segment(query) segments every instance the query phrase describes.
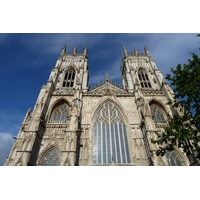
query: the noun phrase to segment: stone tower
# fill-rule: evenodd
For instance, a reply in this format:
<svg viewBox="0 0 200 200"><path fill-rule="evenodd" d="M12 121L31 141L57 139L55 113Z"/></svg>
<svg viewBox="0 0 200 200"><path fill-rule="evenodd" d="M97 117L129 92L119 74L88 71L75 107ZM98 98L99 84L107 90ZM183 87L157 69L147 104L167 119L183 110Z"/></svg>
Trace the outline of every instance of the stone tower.
<svg viewBox="0 0 200 200"><path fill-rule="evenodd" d="M143 165L190 165L189 159L186 156L180 149L176 148L162 157L155 154L158 149L157 144L151 143L151 139L156 139L155 131L161 131L167 124L167 114L172 115L175 110L167 104L171 97L172 90L165 81L161 72L160 72L146 47L144 47L145 54L139 54L136 48L133 53L128 53L125 47L121 65L123 87L111 81L107 73L103 82L88 88L88 63L87 48L84 48L83 52L77 52L76 46L72 52L66 52L66 45L62 50L61 55L57 60L55 67L51 71L47 84L42 87L35 105L33 112L29 109L25 117L20 130L5 165L33 165L31 166L40 165L80 166L93 165L130 165L134 166Z"/></svg>

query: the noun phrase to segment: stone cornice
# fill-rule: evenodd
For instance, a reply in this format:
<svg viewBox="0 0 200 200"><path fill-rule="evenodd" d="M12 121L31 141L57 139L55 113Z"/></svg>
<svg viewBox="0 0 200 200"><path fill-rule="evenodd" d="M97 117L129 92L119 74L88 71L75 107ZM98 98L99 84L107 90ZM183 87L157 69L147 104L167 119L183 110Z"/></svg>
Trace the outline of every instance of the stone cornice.
<svg viewBox="0 0 200 200"><path fill-rule="evenodd" d="M57 89L57 90L53 92L52 96L58 96L69 95L73 96L74 95L76 91L75 90L67 89Z"/></svg>
<svg viewBox="0 0 200 200"><path fill-rule="evenodd" d="M166 94L161 90L142 90L143 95L146 96L163 96Z"/></svg>

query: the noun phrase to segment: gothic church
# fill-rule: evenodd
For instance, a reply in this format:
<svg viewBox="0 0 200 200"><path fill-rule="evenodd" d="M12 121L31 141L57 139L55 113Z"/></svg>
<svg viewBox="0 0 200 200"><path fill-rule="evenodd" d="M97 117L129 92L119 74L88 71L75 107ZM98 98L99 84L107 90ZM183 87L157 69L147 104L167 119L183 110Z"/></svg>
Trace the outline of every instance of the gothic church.
<svg viewBox="0 0 200 200"><path fill-rule="evenodd" d="M153 144L151 140L156 138L155 131L162 131L167 123L167 113L172 115L175 109L169 105L166 105L172 94L172 90L165 81L161 72L160 72L146 47L144 47L145 53L139 53L135 48L133 53L128 53L124 46L124 53L121 64L122 79L123 87L111 81L107 73L103 81L92 87L88 87L88 63L87 48L84 48L83 52L77 52L76 46L72 52L66 52L66 45L62 50L61 54L50 74L47 84L42 87L33 110L28 110L9 156L6 160L5 165L8 166L114 166L146 166L153 165L157 166L161 165L170 166L190 165L188 158L180 149L176 148L162 157L155 154L159 147L157 144Z"/></svg>

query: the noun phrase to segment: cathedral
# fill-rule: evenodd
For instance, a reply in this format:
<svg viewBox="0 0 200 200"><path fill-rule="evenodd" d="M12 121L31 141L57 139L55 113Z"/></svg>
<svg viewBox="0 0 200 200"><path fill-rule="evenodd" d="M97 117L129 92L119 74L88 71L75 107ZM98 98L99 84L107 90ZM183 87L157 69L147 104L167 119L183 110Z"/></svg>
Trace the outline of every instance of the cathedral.
<svg viewBox="0 0 200 200"><path fill-rule="evenodd" d="M168 114L172 116L175 111L173 107L166 104L172 97L173 91L166 82L161 72L157 67L155 62L152 58L148 49L144 46L144 53L138 53L137 49L130 53L123 47L124 54L120 66L122 77L122 86L111 81L107 73L103 81L91 87L88 86L88 80L89 74L87 48L84 48L82 52L77 52L76 46L71 53L66 51L66 46L64 46L59 57L56 62L55 66L51 71L47 84L42 86L37 100L33 110L29 109L26 114L25 117L10 153L5 162L5 166L178 166L191 164L188 158L181 149L174 147L173 151L167 153L163 156L157 156L156 153L159 148L157 144L152 143L152 140L156 139L156 132L161 132L168 122Z"/></svg>

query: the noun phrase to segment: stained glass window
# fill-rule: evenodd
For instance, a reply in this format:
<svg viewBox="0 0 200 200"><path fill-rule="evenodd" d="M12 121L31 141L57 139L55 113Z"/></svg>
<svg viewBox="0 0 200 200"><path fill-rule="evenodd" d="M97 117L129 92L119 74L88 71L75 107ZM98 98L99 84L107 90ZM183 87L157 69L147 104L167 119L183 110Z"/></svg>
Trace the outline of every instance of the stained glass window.
<svg viewBox="0 0 200 200"><path fill-rule="evenodd" d="M163 109L156 105L157 104L154 104L150 105L152 116L152 117L155 122L165 123L166 121L163 114L164 113Z"/></svg>
<svg viewBox="0 0 200 200"><path fill-rule="evenodd" d="M52 113L51 120L49 121L54 122L66 122L68 119L68 113L67 104L64 102L61 103L55 107Z"/></svg>
<svg viewBox="0 0 200 200"><path fill-rule="evenodd" d="M58 166L59 164L59 158L55 149L53 148L47 152L43 157L40 164L42 166Z"/></svg>
<svg viewBox="0 0 200 200"><path fill-rule="evenodd" d="M167 152L166 155L168 163L170 166L182 166L183 165L183 161L180 157L180 155L179 157L175 151L170 151L172 152Z"/></svg>
<svg viewBox="0 0 200 200"><path fill-rule="evenodd" d="M151 88L151 84L149 80L148 76L145 70L141 68L138 70L138 75L140 82L142 88Z"/></svg>
<svg viewBox="0 0 200 200"><path fill-rule="evenodd" d="M73 87L74 85L75 71L74 69L71 69L67 71L65 75L63 83L63 87Z"/></svg>
<svg viewBox="0 0 200 200"><path fill-rule="evenodd" d="M112 164L110 163L121 164L130 163L130 158L128 144L127 136L126 131L126 127L123 118L121 114L114 104L110 102L106 102L102 107L97 114L96 117L94 125L94 136L93 159L93 163L96 164Z"/></svg>

